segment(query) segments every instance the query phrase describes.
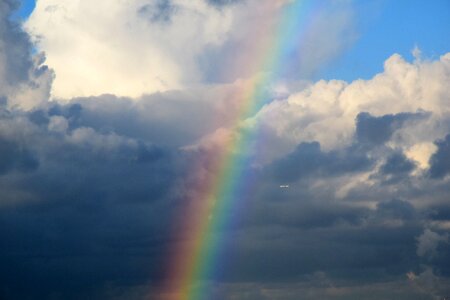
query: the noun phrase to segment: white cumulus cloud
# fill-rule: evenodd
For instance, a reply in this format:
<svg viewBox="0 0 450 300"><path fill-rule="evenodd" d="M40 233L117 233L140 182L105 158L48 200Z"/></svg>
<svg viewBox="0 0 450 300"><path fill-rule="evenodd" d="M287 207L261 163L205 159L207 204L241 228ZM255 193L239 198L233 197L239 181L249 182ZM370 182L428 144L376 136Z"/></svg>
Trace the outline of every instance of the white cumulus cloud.
<svg viewBox="0 0 450 300"><path fill-rule="evenodd" d="M47 53L49 66L55 70L56 76L52 91L54 97L70 98L76 96L85 96L109 93L125 96L138 96L142 94L177 88L190 81L196 81L199 75L195 59L205 45L221 43L230 27L231 17L226 11L221 11L201 0L156 1L142 0L123 1L53 0L39 0L26 25L28 32L36 39L38 47Z"/></svg>
<svg viewBox="0 0 450 300"><path fill-rule="evenodd" d="M282 11L288 1L257 0L237 1L230 4L216 4L212 1L200 0L139 0L119 1L101 0L97 1L81 0L39 0L35 9L25 25L27 32L33 37L38 49L46 53L47 63L55 72L56 76L52 89L52 99L69 99L73 97L100 95L107 93L119 96L138 97L145 94L195 86L207 82L233 82L237 79L250 77L259 72L276 42L273 38L281 21ZM354 40L352 7L344 1L338 1L326 8L318 7L313 21L306 20L300 29L298 51L296 61L290 65L301 65L301 75L306 77L337 55Z"/></svg>
<svg viewBox="0 0 450 300"><path fill-rule="evenodd" d="M389 144L392 148L398 148L403 150L409 158L415 161L423 168L427 167L430 156L436 149L434 141L445 136L448 132L448 121L450 117L450 91L447 86L450 81L450 52L433 61L417 59L413 62L408 62L396 53L386 60L383 72L368 80L356 80L350 83L338 80L319 81L297 93L291 94L287 98L270 103L261 110L257 116L270 138L278 142L270 144L278 146L269 155L281 155L292 150L296 145L302 142L318 141L325 150L342 148L352 143L355 133L355 120L359 113L366 112L374 116L381 116L389 114L425 112L428 116L417 122L411 122L396 131Z"/></svg>

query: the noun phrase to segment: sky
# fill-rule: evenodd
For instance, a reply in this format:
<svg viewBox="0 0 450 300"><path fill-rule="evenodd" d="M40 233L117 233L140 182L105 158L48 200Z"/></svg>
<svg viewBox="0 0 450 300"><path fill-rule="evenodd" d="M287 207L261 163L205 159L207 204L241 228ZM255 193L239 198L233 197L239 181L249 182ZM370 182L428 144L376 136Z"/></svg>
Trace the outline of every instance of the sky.
<svg viewBox="0 0 450 300"><path fill-rule="evenodd" d="M0 0L0 266L0 299L154 299L158 300L349 299L449 299L450 289L450 2L445 0L420 1L288 0L23 0Z"/></svg>

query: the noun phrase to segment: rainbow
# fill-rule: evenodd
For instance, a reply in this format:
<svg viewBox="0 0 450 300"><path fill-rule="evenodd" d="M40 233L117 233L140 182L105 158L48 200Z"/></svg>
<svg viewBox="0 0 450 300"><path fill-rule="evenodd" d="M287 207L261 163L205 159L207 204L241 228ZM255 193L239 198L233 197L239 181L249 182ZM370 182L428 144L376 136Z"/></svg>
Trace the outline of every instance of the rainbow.
<svg viewBox="0 0 450 300"><path fill-rule="evenodd" d="M233 218L230 213L239 204L239 193L245 192L246 176L245 171L248 167L248 153L252 151L255 130L243 130L243 122L254 115L268 99L268 87L281 78L292 60L293 55L298 55L298 48L307 30L307 26L312 17L312 1L274 1L270 0L276 23L274 27L267 30L260 30L252 42L256 54L248 63L247 67L252 70L259 70L259 75L243 84L239 98L239 109L234 119L234 126L228 130L233 133L227 140L224 147L215 153L208 170L215 175L203 181L201 193L197 194L194 203L184 215L185 241L179 246L169 268L169 284L165 288L165 295L162 299L179 300L210 300L210 285L207 280L212 278L225 254L224 247L225 242L219 233L230 224Z"/></svg>

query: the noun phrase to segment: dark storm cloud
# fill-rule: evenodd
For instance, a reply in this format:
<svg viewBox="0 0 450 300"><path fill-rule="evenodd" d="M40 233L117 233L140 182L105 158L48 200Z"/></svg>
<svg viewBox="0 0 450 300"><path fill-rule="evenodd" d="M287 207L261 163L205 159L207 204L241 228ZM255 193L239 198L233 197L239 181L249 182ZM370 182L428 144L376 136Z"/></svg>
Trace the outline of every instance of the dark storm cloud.
<svg viewBox="0 0 450 300"><path fill-rule="evenodd" d="M47 108L40 108L31 112L5 111L0 116L0 136L8 136L9 140L1 139L0 155L8 164L2 167L0 179L0 220L1 224L0 237L4 246L0 250L0 296L4 299L51 298L78 299L82 298L101 299L109 292L108 286L123 287L152 284L159 279L164 266L176 218L176 211L182 209L186 198L183 183L188 174L187 162L195 159L195 154L189 154L174 148L169 148L150 142L115 133L114 128L106 131L100 125L98 130L84 126L80 120L85 110L81 103L62 105L50 103ZM39 168L28 164L30 157L39 159ZM55 121L67 122L68 126L51 127ZM23 172L26 168L34 167L33 172Z"/></svg>
<svg viewBox="0 0 450 300"><path fill-rule="evenodd" d="M450 173L450 133L444 139L436 141L435 143L438 148L438 150L434 153L430 159L430 174L432 178L441 178L445 176Z"/></svg>
<svg viewBox="0 0 450 300"><path fill-rule="evenodd" d="M188 166L206 152L186 153L175 148L160 145L156 137L136 138L130 128L122 127L120 136L116 131L122 126L114 123L116 97L92 99L92 107L85 100L64 105L51 103L47 106L30 112L16 111L2 114L0 125L11 146L23 141L20 147L40 162L38 167L29 172L16 172L14 176L0 176L0 186L3 190L0 217L2 224L0 235L6 246L0 250L2 295L7 299L32 297L76 299L84 296L100 300L114 291L128 295L136 287L157 284L173 244L178 238L173 235L174 217L184 208L187 175L193 171ZM309 186L318 178L328 178L361 172L373 168L375 162L368 158L367 149L354 144L343 151L323 152L317 142L300 144L295 151L264 169L249 171L260 183L243 199L247 217L226 230L236 238L227 247L234 262L217 275L216 279L231 282L282 282L297 278L307 279L310 274L322 269L331 279L346 278L352 282L388 276L395 278L419 267L420 261L416 260L416 237L420 234L423 217L408 201L383 199L375 209L354 206L347 202L337 203L332 189L318 193ZM390 152L385 161L391 164L388 174L408 172L403 160ZM286 190L278 189L279 180L299 180L304 183ZM62 131L51 131L54 120L65 120L68 126ZM402 219L404 225L390 228L383 224ZM103 113L110 100L112 114ZM440 263L446 263L446 256L439 256ZM361 280L362 273L370 278ZM133 299L142 297L140 292Z"/></svg>
<svg viewBox="0 0 450 300"><path fill-rule="evenodd" d="M52 298L77 299L90 296L110 282L120 285L142 284L157 277L159 270L156 266L161 264L165 246L170 238L173 205L179 201L175 182L180 175L185 173L181 154L173 150L111 134L101 134L91 129L74 127L67 133L51 132L44 126L48 121L34 123L21 113L15 112L13 117L0 119L1 134L6 128L15 132L14 136L24 141L19 147L16 140L8 141L0 140L0 152L2 160L2 174L14 167L20 172L27 168L34 172L7 173L0 177L1 200L0 213L2 246L0 251L1 277L0 296L5 299ZM74 109L64 107L56 114L55 110L40 111L38 119L45 120L58 115L75 116ZM36 170L36 164L30 157L38 157L42 161Z"/></svg>

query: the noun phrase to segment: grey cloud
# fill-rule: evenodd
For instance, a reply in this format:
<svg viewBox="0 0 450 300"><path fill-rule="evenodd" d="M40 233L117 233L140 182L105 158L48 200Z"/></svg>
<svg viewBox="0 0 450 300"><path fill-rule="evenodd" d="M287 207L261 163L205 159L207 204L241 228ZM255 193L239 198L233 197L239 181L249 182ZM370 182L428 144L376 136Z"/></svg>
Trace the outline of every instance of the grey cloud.
<svg viewBox="0 0 450 300"><path fill-rule="evenodd" d="M130 137L173 147L178 147L193 144L205 135L214 132L217 128L229 126L238 107L235 102L237 98L233 96L239 90L231 85L224 87L186 90L182 91L172 91L143 96L137 101L129 98L110 95L103 95L98 97L78 98L72 99L71 103L64 105L53 103L48 111L47 115L60 115L66 117L69 121L69 127L79 126L91 127L100 132L107 133L112 132ZM35 120L39 119L43 122L42 113L35 111L33 116Z"/></svg>
<svg viewBox="0 0 450 300"><path fill-rule="evenodd" d="M178 8L173 4L171 0L157 0L150 4L147 4L138 9L138 14L142 17L149 19L150 22L157 23L167 23L171 21L172 17Z"/></svg>
<svg viewBox="0 0 450 300"><path fill-rule="evenodd" d="M401 181L405 181L410 180L410 173L417 167L415 163L407 158L400 150L389 150L385 152L391 152L393 153L384 155L387 156L385 161L380 167L378 175L373 175L372 178L379 176L383 183L389 185L395 184Z"/></svg>
<svg viewBox="0 0 450 300"><path fill-rule="evenodd" d="M436 141L435 143L438 148L435 154L434 153L430 159L430 174L432 178L441 178L445 176L450 173L450 133L444 139Z"/></svg>
<svg viewBox="0 0 450 300"><path fill-rule="evenodd" d="M430 115L424 112L410 113L401 113L393 115L391 114L375 117L365 111L358 114L356 121L356 136L359 142L375 145L379 145L388 141L396 130L400 129L407 121L413 121L423 119Z"/></svg>
<svg viewBox="0 0 450 300"><path fill-rule="evenodd" d="M30 112L28 115L29 120L34 123L38 125L42 125L47 126L49 122L49 118L48 117L47 112L41 109L37 109Z"/></svg>
<svg viewBox="0 0 450 300"><path fill-rule="evenodd" d="M11 107L32 107L47 101L49 96L51 83L53 79L53 72L44 65L45 56L42 54L32 56L32 45L29 36L22 29L20 24L10 18L11 13L19 6L19 2L12 0L0 1L0 102Z"/></svg>
<svg viewBox="0 0 450 300"><path fill-rule="evenodd" d="M224 6L234 4L241 2L243 2L246 0L206 0L207 2L208 3L215 6Z"/></svg>
<svg viewBox="0 0 450 300"><path fill-rule="evenodd" d="M300 143L295 150L285 157L273 163L269 168L271 168L274 176L280 183L287 182L292 182L302 178L314 176L331 176L367 170L373 163L366 154L364 150L357 145L353 145L343 150L339 151L322 152L319 142L313 142L309 143Z"/></svg>
<svg viewBox="0 0 450 300"><path fill-rule="evenodd" d="M29 79L29 71L32 66L32 62L30 54L31 48L31 44L28 35L22 31L19 24L10 20L10 14L19 6L19 2L14 0L8 0L0 2L0 64L2 72L0 75L1 84L16 85L25 82Z"/></svg>
<svg viewBox="0 0 450 300"><path fill-rule="evenodd" d="M410 160L402 153L396 152L387 158L386 162L381 166L381 173L386 174L401 174L408 173L414 170L415 166L415 164Z"/></svg>
<svg viewBox="0 0 450 300"><path fill-rule="evenodd" d="M325 159L328 157L320 151L320 143L315 142L311 143L303 143L299 145L293 153L277 162L273 166L275 178L276 177L282 182L292 182L301 177L310 175L318 170L326 164Z"/></svg>
<svg viewBox="0 0 450 300"><path fill-rule="evenodd" d="M443 236L429 229L425 229L425 230L417 239L418 243L417 248L417 255L419 256L423 256L428 255L432 256L436 254L436 249L441 242L448 242L448 236Z"/></svg>

